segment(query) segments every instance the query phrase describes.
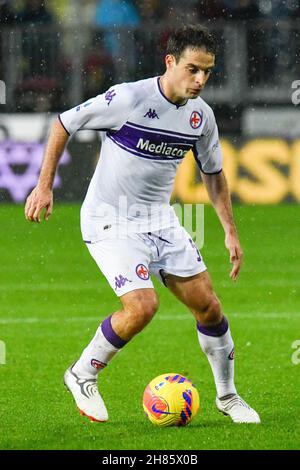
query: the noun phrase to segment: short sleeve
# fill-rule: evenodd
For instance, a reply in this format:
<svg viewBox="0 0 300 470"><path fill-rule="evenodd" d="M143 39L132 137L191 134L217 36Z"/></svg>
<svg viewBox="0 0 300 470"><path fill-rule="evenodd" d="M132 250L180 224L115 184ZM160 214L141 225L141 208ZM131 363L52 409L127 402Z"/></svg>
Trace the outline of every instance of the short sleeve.
<svg viewBox="0 0 300 470"><path fill-rule="evenodd" d="M204 127L203 132L199 139L196 143L194 149L194 153L195 159L201 171L206 174L214 174L222 172L222 154L220 145L218 129L213 111L209 107L208 109L207 120Z"/></svg>
<svg viewBox="0 0 300 470"><path fill-rule="evenodd" d="M133 97L132 92L128 84L120 84L112 87L104 93L92 98L81 104L60 114L59 120L70 136L77 131L82 129L89 130L97 130L101 131L113 129L118 130L127 120L133 106Z"/></svg>

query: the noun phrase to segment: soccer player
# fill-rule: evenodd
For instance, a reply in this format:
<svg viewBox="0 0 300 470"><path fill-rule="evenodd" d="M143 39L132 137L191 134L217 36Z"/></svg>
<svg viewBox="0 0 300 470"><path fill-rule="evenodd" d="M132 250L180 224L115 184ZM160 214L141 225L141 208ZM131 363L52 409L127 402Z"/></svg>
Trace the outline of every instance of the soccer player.
<svg viewBox="0 0 300 470"><path fill-rule="evenodd" d="M176 31L169 37L165 59L166 71L162 76L113 86L106 92L61 114L53 125L47 145L38 183L27 199L25 207L26 219L40 223L43 208L47 221L52 211L53 201L52 186L57 164L70 135L81 129L94 129L100 131L102 143L100 157L81 210L81 231L87 248L122 304L121 308L103 320L92 339L76 362L67 369L64 376L64 382L82 414L95 421L108 421L108 412L97 387L97 375L127 343L149 323L158 309L158 298L149 274L154 275L182 302L188 307L195 318L200 346L210 363L216 386L216 406L223 414L229 415L235 423L260 423L259 415L238 395L234 382L234 345L227 320L223 313L202 257L186 230L181 226L169 202L176 170L188 151L192 149L210 198L225 232L225 245L229 252L232 266L230 277L235 282L241 269L242 251L234 221L229 193L222 165L222 159L217 127L213 111L200 96L214 66L216 51L215 40L209 31L200 26L187 26Z"/></svg>

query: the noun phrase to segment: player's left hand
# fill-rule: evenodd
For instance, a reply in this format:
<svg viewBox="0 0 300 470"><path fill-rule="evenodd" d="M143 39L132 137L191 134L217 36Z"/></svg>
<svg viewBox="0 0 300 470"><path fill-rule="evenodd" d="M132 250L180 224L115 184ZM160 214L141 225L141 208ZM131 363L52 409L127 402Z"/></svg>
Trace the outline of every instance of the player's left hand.
<svg viewBox="0 0 300 470"><path fill-rule="evenodd" d="M225 245L228 250L230 254L230 261L233 265L232 269L230 273L230 278L234 281L236 281L240 270L241 269L243 254L238 237L236 233L228 233L225 237Z"/></svg>

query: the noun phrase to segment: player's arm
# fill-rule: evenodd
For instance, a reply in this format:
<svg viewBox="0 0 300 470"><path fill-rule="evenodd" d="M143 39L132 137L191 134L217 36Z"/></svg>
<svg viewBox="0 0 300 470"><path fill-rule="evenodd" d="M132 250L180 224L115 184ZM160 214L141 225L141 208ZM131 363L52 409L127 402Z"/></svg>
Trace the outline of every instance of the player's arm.
<svg viewBox="0 0 300 470"><path fill-rule="evenodd" d="M53 201L52 187L57 166L66 144L69 137L79 130L104 130L111 129L118 130L125 123L133 107L135 94L127 83L113 86L105 93L98 95L79 105L62 113L57 121L53 125L47 145L38 184L27 199L25 207L25 215L27 219L31 221L40 222L40 217L41 211L45 208L45 219L47 220L52 211Z"/></svg>
<svg viewBox="0 0 300 470"><path fill-rule="evenodd" d="M44 217L47 221L52 212L53 202L53 192L52 188L55 175L59 160L62 154L68 139L69 135L58 118L53 124L46 147L43 161L38 182L36 186L27 198L25 206L25 216L27 220L40 223L42 210L45 209L45 213Z"/></svg>
<svg viewBox="0 0 300 470"><path fill-rule="evenodd" d="M234 220L230 195L226 178L223 171L215 174L206 174L202 173L202 178L208 192L209 197L214 207L225 232L225 245L230 254L230 261L233 265L230 275L231 279L235 281L237 278L241 267L243 255L239 240L237 231Z"/></svg>

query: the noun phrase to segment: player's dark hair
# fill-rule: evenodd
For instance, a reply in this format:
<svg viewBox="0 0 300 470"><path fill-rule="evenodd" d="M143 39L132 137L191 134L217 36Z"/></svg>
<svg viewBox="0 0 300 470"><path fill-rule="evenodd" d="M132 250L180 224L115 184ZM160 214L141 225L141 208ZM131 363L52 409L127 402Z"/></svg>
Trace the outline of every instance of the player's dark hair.
<svg viewBox="0 0 300 470"><path fill-rule="evenodd" d="M216 41L213 35L206 27L198 25L188 25L177 30L171 33L168 40L167 45L166 54L170 54L174 56L177 63L181 56L184 52L186 48L197 49L203 48L207 53L216 54L217 50L217 46Z"/></svg>

